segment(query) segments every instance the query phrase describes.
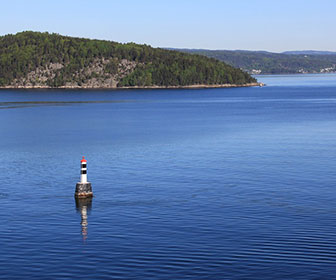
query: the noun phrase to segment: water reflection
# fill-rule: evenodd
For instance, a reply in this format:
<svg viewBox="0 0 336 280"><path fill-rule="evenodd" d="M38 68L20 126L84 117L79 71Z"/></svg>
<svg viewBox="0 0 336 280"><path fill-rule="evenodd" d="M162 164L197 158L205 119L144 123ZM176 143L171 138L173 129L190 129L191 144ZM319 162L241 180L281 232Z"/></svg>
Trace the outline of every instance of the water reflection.
<svg viewBox="0 0 336 280"><path fill-rule="evenodd" d="M81 214L81 222L82 230L81 232L84 242L87 238L88 234L88 213L91 211L92 207L92 197L90 198L75 198L76 204L76 208L77 212Z"/></svg>
<svg viewBox="0 0 336 280"><path fill-rule="evenodd" d="M0 109L8 109L25 108L29 107L46 106L62 106L78 104L88 104L93 103L91 104L106 103L119 103L130 102L132 101L120 100L96 100L94 101L29 101L11 102L0 102Z"/></svg>

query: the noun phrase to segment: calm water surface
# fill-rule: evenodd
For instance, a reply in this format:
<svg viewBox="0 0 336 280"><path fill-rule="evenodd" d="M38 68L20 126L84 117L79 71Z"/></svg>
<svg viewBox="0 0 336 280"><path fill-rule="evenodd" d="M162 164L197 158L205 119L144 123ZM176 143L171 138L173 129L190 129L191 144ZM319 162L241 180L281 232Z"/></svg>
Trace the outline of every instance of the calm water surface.
<svg viewBox="0 0 336 280"><path fill-rule="evenodd" d="M255 88L180 90L50 91L0 91L0 279L334 279L336 272L336 75L302 75L298 76L258 76L259 80L266 83L267 87ZM83 154L88 159L88 177L92 184L95 196L91 201L75 201L73 195L79 176L79 162Z"/></svg>

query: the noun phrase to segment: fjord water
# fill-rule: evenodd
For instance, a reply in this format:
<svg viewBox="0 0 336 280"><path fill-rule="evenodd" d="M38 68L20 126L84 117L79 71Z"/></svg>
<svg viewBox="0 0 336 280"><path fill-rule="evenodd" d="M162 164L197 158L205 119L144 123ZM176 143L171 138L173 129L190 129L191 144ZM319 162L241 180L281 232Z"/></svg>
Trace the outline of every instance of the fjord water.
<svg viewBox="0 0 336 280"><path fill-rule="evenodd" d="M109 91L87 90L0 90L0 218L0 279L332 279L336 272L336 170L335 166L336 144L336 74L325 75L275 76L258 76L259 81L267 83L266 87L224 89L138 90L113 90ZM84 154L88 161L88 179L92 184L95 197L90 201L74 201L75 184L79 179L79 161Z"/></svg>

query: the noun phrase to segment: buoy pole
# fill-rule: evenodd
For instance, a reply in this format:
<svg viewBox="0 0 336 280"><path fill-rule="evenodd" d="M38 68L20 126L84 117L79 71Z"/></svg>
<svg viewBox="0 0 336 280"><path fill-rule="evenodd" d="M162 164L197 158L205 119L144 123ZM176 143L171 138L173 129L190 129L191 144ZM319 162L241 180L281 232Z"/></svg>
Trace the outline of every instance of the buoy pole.
<svg viewBox="0 0 336 280"><path fill-rule="evenodd" d="M75 197L82 198L92 197L93 195L91 183L87 181L87 161L84 156L82 157L80 168L81 166L81 171L80 182L76 183Z"/></svg>
<svg viewBox="0 0 336 280"><path fill-rule="evenodd" d="M80 183L87 183L87 162L84 157L83 157L81 161L81 172Z"/></svg>

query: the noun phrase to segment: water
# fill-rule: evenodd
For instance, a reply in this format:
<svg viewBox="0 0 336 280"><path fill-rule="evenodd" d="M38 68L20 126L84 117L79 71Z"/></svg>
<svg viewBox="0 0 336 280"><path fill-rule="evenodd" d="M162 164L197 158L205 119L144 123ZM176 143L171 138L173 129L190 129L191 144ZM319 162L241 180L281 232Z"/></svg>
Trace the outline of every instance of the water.
<svg viewBox="0 0 336 280"><path fill-rule="evenodd" d="M181 90L49 91L4 90L0 92L0 279L333 279L336 272L336 194L335 190L336 120L336 75L300 75L296 76L258 76L259 80L266 83L267 87L253 88ZM76 202L73 196L76 183L79 179L79 163L83 154L88 159L88 178L92 183L95 196L92 200Z"/></svg>

